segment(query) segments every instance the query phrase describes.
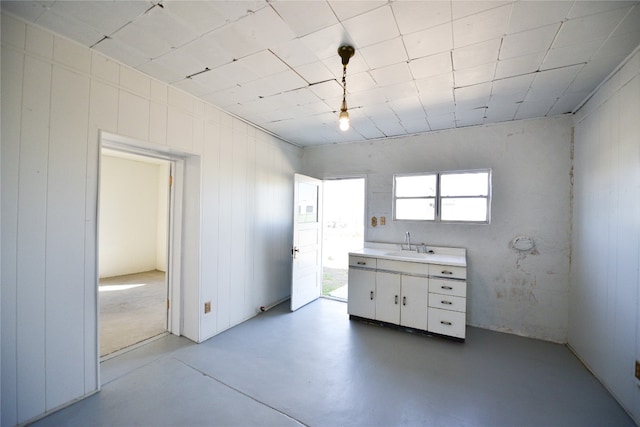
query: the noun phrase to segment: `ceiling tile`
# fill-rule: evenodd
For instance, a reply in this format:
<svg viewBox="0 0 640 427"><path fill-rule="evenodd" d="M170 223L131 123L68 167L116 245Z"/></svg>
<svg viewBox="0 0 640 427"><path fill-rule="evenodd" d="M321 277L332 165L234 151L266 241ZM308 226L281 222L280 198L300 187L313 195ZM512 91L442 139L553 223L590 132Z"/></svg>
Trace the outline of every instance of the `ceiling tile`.
<svg viewBox="0 0 640 427"><path fill-rule="evenodd" d="M539 54L530 55L498 61L495 78L499 79L517 76L531 73L537 71L541 65L545 55L544 53L537 53Z"/></svg>
<svg viewBox="0 0 640 427"><path fill-rule="evenodd" d="M344 28L339 23L330 27L325 28L316 32L300 38L304 45L318 58L322 60L329 58L338 57L337 52L338 47L350 41L345 37Z"/></svg>
<svg viewBox="0 0 640 427"><path fill-rule="evenodd" d="M347 20L342 23L359 49L376 43L395 38L399 36L399 32L392 12L390 6L385 6Z"/></svg>
<svg viewBox="0 0 640 427"><path fill-rule="evenodd" d="M357 93L362 91L374 89L374 88L378 87L377 83L372 78L370 73L366 72L362 72L354 75L349 75L347 78L347 93L352 94Z"/></svg>
<svg viewBox="0 0 640 427"><path fill-rule="evenodd" d="M241 18L254 13L264 8L269 7L267 2L260 0L244 0L240 1L216 1L210 2L217 11L229 22L234 22Z"/></svg>
<svg viewBox="0 0 640 427"><path fill-rule="evenodd" d="M232 75L225 74L216 69L209 70L210 71L193 76L192 79L207 87L212 92L217 92L229 89L237 85Z"/></svg>
<svg viewBox="0 0 640 427"><path fill-rule="evenodd" d="M338 23L337 19L333 11L326 2L313 1L311 2L285 1L274 1L270 3L277 12L289 25L297 37L303 36Z"/></svg>
<svg viewBox="0 0 640 427"><path fill-rule="evenodd" d="M560 0L554 1L546 1L543 3L532 1L518 1L514 3L509 23L508 32L510 34L532 29L556 23L563 22L573 3L572 1Z"/></svg>
<svg viewBox="0 0 640 427"><path fill-rule="evenodd" d="M510 120L512 120L516 113L519 106L519 104L515 102L508 103L504 100L500 98L492 96L489 101L488 107L485 112L485 123L492 123Z"/></svg>
<svg viewBox="0 0 640 427"><path fill-rule="evenodd" d="M400 99L414 95L416 93L417 89L414 81L408 81L406 82L400 83L382 87L379 88L380 92L384 95L387 101L392 101Z"/></svg>
<svg viewBox="0 0 640 427"><path fill-rule="evenodd" d="M557 48L584 42L591 40L596 40L606 38L616 27L623 19L629 10L629 8L617 9L597 15L593 15L569 20L563 23L556 39L552 47Z"/></svg>
<svg viewBox="0 0 640 427"><path fill-rule="evenodd" d="M429 106L454 102L453 91L453 73L446 73L440 75L416 81L416 86L420 95L422 102L425 107Z"/></svg>
<svg viewBox="0 0 640 427"><path fill-rule="evenodd" d="M286 64L281 61L278 57L268 50L264 50L241 59L238 62L251 71L256 75L260 77L265 77L270 75L288 70L289 68Z"/></svg>
<svg viewBox="0 0 640 427"><path fill-rule="evenodd" d="M544 71L537 73L531 87L532 90L539 91L545 91L559 96L564 93L568 86L572 82L583 67L583 65L574 65L562 68Z"/></svg>
<svg viewBox="0 0 640 427"><path fill-rule="evenodd" d="M392 101L388 103L389 107L393 110L397 117L402 121L413 121L417 119L425 119L426 115L422 107L421 101L417 95Z"/></svg>
<svg viewBox="0 0 640 427"><path fill-rule="evenodd" d="M548 112L551 108L555 102L555 98L551 100L538 101L534 102L526 102L521 103L515 116L515 119L527 119L531 118L544 117Z"/></svg>
<svg viewBox="0 0 640 427"><path fill-rule="evenodd" d="M305 79L307 83L312 84L322 82L327 80L334 79L335 77L324 64L323 62L317 62L309 64L303 65L296 67L296 70L301 77ZM352 80L350 77L350 81Z"/></svg>
<svg viewBox="0 0 640 427"><path fill-rule="evenodd" d="M554 104L549 111L547 115L557 115L561 114L572 113L576 106L581 104L582 101L586 99L590 92L585 91L583 92L576 92L566 93L561 96Z"/></svg>
<svg viewBox="0 0 640 427"><path fill-rule="evenodd" d="M497 61L492 63L484 64L475 67L454 71L455 83L456 87L468 86L492 81L494 77L497 64Z"/></svg>
<svg viewBox="0 0 640 427"><path fill-rule="evenodd" d="M166 11L161 7L154 7L145 13L139 16L134 20L132 25L142 30L146 35L163 41L172 48L176 48L196 38L198 34L174 16Z"/></svg>
<svg viewBox="0 0 640 427"><path fill-rule="evenodd" d="M234 30L240 33L250 42L264 48L269 48L270 46L279 44L295 38L295 35L291 29L275 11L269 7L265 7L254 13L252 13L242 18L233 24Z"/></svg>
<svg viewBox="0 0 640 427"><path fill-rule="evenodd" d="M403 39L409 58L414 59L443 52L447 52L451 50L453 46L452 31L451 23L438 26L404 36Z"/></svg>
<svg viewBox="0 0 640 427"><path fill-rule="evenodd" d="M423 2L409 0L411 1L394 1L391 6L401 34L409 34L414 32L446 23L451 21L451 3L443 1L427 1Z"/></svg>
<svg viewBox="0 0 640 427"><path fill-rule="evenodd" d="M407 133L420 133L427 132L431 130L427 121L426 116L410 120L401 120L400 125L405 129Z"/></svg>
<svg viewBox="0 0 640 427"><path fill-rule="evenodd" d="M550 25L505 36L502 40L502 44L500 48L500 59L506 59L541 52L547 51L551 45L560 27L559 23Z"/></svg>
<svg viewBox="0 0 640 427"><path fill-rule="evenodd" d="M149 62L150 58L139 51L116 39L106 39L94 47L94 49L108 56L132 67L137 68L141 65Z"/></svg>
<svg viewBox="0 0 640 427"><path fill-rule="evenodd" d="M349 106L360 106L381 104L387 102L387 99L384 93L381 89L376 90L370 90L351 94L347 94L347 102ZM340 106L337 102L335 105Z"/></svg>
<svg viewBox="0 0 640 427"><path fill-rule="evenodd" d="M411 81L413 78L410 70L408 64L403 63L393 65L370 71L370 74L379 86L386 86Z"/></svg>
<svg viewBox="0 0 640 427"><path fill-rule="evenodd" d="M248 82L256 80L265 76L260 76L250 68L246 66L243 60L238 60L221 66L214 69L216 74L226 76L231 76L235 84L239 85L243 85Z"/></svg>
<svg viewBox="0 0 640 427"><path fill-rule="evenodd" d="M456 110L455 114L456 124L457 127L461 127L479 125L483 124L486 110L486 108L479 108L471 110Z"/></svg>
<svg viewBox="0 0 640 427"><path fill-rule="evenodd" d="M580 63L587 63L603 44L605 40L596 40L583 43L579 45L573 45L552 49L547 53L540 70L543 70L557 68Z"/></svg>
<svg viewBox="0 0 640 427"><path fill-rule="evenodd" d="M216 44L229 56L235 59L238 59L261 50L262 50L262 46L250 35L241 32L241 29L234 24L229 24L211 33L207 36L216 41Z"/></svg>
<svg viewBox="0 0 640 427"><path fill-rule="evenodd" d="M493 39L476 44L453 50L452 54L454 70L461 70L467 68L476 67L476 66L497 61L500 50L501 39Z"/></svg>
<svg viewBox="0 0 640 427"><path fill-rule="evenodd" d="M362 115L351 118L352 127L355 131L367 139L372 139L383 138L384 134L377 128L375 124L371 119L366 116Z"/></svg>
<svg viewBox="0 0 640 427"><path fill-rule="evenodd" d="M491 92L491 83L484 83L482 84L460 88L455 88L454 93L456 108L469 109L481 108L487 106Z"/></svg>
<svg viewBox="0 0 640 427"><path fill-rule="evenodd" d="M337 95L342 96L342 86L334 80L330 80L322 83L314 84L309 86L309 89L316 94L319 98L324 100L332 98Z"/></svg>
<svg viewBox="0 0 640 427"><path fill-rule="evenodd" d="M300 39L293 39L277 44L269 49L283 61L292 67L296 67L313 63L319 60L319 57L312 52Z"/></svg>
<svg viewBox="0 0 640 427"><path fill-rule="evenodd" d="M164 10L172 15L184 24L189 26L196 34L201 35L223 26L227 23L227 18L214 7L215 2L193 1L163 1ZM132 3L128 1L118 3Z"/></svg>
<svg viewBox="0 0 640 427"><path fill-rule="evenodd" d="M367 71L369 68L364 59L357 50L355 54L350 60L347 69L347 79L352 75L362 72ZM334 55L322 61L324 64L332 73L334 77L341 80L343 72L343 67L336 48L336 51Z"/></svg>
<svg viewBox="0 0 640 427"><path fill-rule="evenodd" d="M173 86L183 90L197 97L201 97L206 94L211 92L207 87L192 79L184 79L173 83Z"/></svg>
<svg viewBox="0 0 640 427"><path fill-rule="evenodd" d="M157 37L143 28L132 23L117 31L110 39L118 41L123 45L129 46L142 54L149 60L158 57L171 51L172 49L171 45L161 38ZM98 47L104 43L104 41L96 46Z"/></svg>
<svg viewBox="0 0 640 427"><path fill-rule="evenodd" d="M153 5L149 2L145 1L123 1L119 2L81 1L58 1L50 6L50 10L57 14L69 17L84 23L98 30L104 35L110 35L118 29L142 14Z"/></svg>
<svg viewBox="0 0 640 427"><path fill-rule="evenodd" d="M572 19L598 14L615 9L624 8L631 6L633 2L625 1L600 0L598 1L575 1L572 6L566 18Z"/></svg>
<svg viewBox="0 0 640 427"><path fill-rule="evenodd" d="M346 20L355 16L363 14L371 10L378 8L387 4L388 0L362 0L356 1L330 0L329 3L337 17L342 21Z"/></svg>
<svg viewBox="0 0 640 427"><path fill-rule="evenodd" d="M230 62L234 59L232 54L223 49L214 32L199 38L176 50L188 55L193 56L206 66L212 69L219 66Z"/></svg>
<svg viewBox="0 0 640 427"><path fill-rule="evenodd" d="M51 0L52 1L33 1L29 2L23 1L2 1L1 6L2 10L9 12L29 22L36 22L41 15L48 12L55 1Z"/></svg>
<svg viewBox="0 0 640 427"><path fill-rule="evenodd" d="M427 120L431 129L434 130L440 130L454 128L456 127L455 118L455 113L451 112L441 114L428 116Z"/></svg>
<svg viewBox="0 0 640 427"><path fill-rule="evenodd" d="M199 60L199 58L192 55L179 49L178 50L174 50L152 61L151 64L155 65L159 65L178 74L183 78L204 70L208 65Z"/></svg>
<svg viewBox="0 0 640 427"><path fill-rule="evenodd" d="M438 75L452 71L451 56L449 52L442 53L410 61L409 63L409 67L415 79L423 79L429 77Z"/></svg>
<svg viewBox="0 0 640 427"><path fill-rule="evenodd" d="M483 41L502 37L506 33L507 25L511 11L511 3L488 11L469 16L459 20L453 21L453 38L454 48L462 47Z"/></svg>
<svg viewBox="0 0 640 427"><path fill-rule="evenodd" d="M467 16L476 14L511 3L511 1L496 1L474 0L458 0L452 2L452 15L454 20L462 18Z"/></svg>
<svg viewBox="0 0 640 427"><path fill-rule="evenodd" d="M91 46L103 39L104 35L96 29L92 28L89 24L84 23L72 17L56 13L51 10L39 16L37 24L42 26L78 42L86 46ZM4 8L4 1L1 6Z"/></svg>
<svg viewBox="0 0 640 427"><path fill-rule="evenodd" d="M375 69L403 62L407 62L408 58L401 37L396 38L360 49L359 53L363 56L365 61L371 69Z"/></svg>
<svg viewBox="0 0 640 427"><path fill-rule="evenodd" d="M523 100L536 75L534 72L530 74L522 75L493 81L492 86L492 97L507 97L511 99Z"/></svg>

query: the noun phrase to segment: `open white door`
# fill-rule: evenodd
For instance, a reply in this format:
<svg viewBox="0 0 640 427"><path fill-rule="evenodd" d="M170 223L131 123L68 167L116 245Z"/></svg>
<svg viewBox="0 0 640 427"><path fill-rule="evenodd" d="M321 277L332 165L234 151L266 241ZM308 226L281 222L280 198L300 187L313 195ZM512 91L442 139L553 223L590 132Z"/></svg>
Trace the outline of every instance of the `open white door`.
<svg viewBox="0 0 640 427"><path fill-rule="evenodd" d="M322 276L322 258L321 253L322 231L321 213L322 193L321 180L298 174L294 175L294 215L292 255L292 278L291 301L291 312L319 298L321 292Z"/></svg>

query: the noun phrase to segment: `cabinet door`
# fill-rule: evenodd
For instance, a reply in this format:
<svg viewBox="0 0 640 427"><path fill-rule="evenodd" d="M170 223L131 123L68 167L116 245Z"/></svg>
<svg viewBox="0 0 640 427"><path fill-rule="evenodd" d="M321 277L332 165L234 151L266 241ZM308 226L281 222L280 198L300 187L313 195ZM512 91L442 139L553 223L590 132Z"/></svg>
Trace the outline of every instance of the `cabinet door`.
<svg viewBox="0 0 640 427"><path fill-rule="evenodd" d="M395 324L399 324L400 320L400 299L401 275L381 272L376 273L376 320L382 321Z"/></svg>
<svg viewBox="0 0 640 427"><path fill-rule="evenodd" d="M349 268L348 273L348 314L366 318L375 319L375 300L376 272L372 270L365 270Z"/></svg>
<svg viewBox="0 0 640 427"><path fill-rule="evenodd" d="M427 329L427 317L428 285L429 283L428 278L412 276L407 276L403 275L401 286L401 307L400 324L404 326L425 330Z"/></svg>

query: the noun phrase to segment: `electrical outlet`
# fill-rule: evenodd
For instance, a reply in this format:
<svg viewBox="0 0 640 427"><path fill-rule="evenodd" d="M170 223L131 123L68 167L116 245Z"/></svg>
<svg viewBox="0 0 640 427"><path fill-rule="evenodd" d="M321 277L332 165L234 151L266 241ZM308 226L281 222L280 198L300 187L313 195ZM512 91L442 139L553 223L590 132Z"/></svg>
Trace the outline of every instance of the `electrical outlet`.
<svg viewBox="0 0 640 427"><path fill-rule="evenodd" d="M380 225L382 226L386 225L386 218L385 216L381 216L380 219Z"/></svg>
<svg viewBox="0 0 640 427"><path fill-rule="evenodd" d="M211 302L209 301L204 303L204 313L206 314L211 312Z"/></svg>
<svg viewBox="0 0 640 427"><path fill-rule="evenodd" d="M636 361L635 364L635 375L636 379L640 380L640 361Z"/></svg>

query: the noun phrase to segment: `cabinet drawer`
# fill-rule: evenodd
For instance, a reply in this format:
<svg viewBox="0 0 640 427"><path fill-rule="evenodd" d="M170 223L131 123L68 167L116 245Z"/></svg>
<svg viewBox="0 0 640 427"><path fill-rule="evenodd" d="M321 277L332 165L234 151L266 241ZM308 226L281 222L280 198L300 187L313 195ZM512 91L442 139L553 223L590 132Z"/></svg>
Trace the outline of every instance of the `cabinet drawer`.
<svg viewBox="0 0 640 427"><path fill-rule="evenodd" d="M423 275L426 276L429 274L429 264L424 263L412 262L398 261L383 259L377 259L377 266L378 270L397 272L407 274Z"/></svg>
<svg viewBox="0 0 640 427"><path fill-rule="evenodd" d="M377 260L376 258L359 256L349 256L349 266L376 269Z"/></svg>
<svg viewBox="0 0 640 427"><path fill-rule="evenodd" d="M429 265L429 274L430 276L447 278L466 279L466 267L451 266L443 265L434 265Z"/></svg>
<svg viewBox="0 0 640 427"><path fill-rule="evenodd" d="M454 296L440 294L434 293L429 293L428 298L428 303L429 307L437 308L461 312L466 312L466 298Z"/></svg>
<svg viewBox="0 0 640 427"><path fill-rule="evenodd" d="M467 286L465 281L456 281L437 278L429 278L429 292L455 296L462 297L466 297L466 291Z"/></svg>
<svg viewBox="0 0 640 427"><path fill-rule="evenodd" d="M465 313L451 311L434 308L429 308L428 313L428 331L440 334L465 339L466 316Z"/></svg>

